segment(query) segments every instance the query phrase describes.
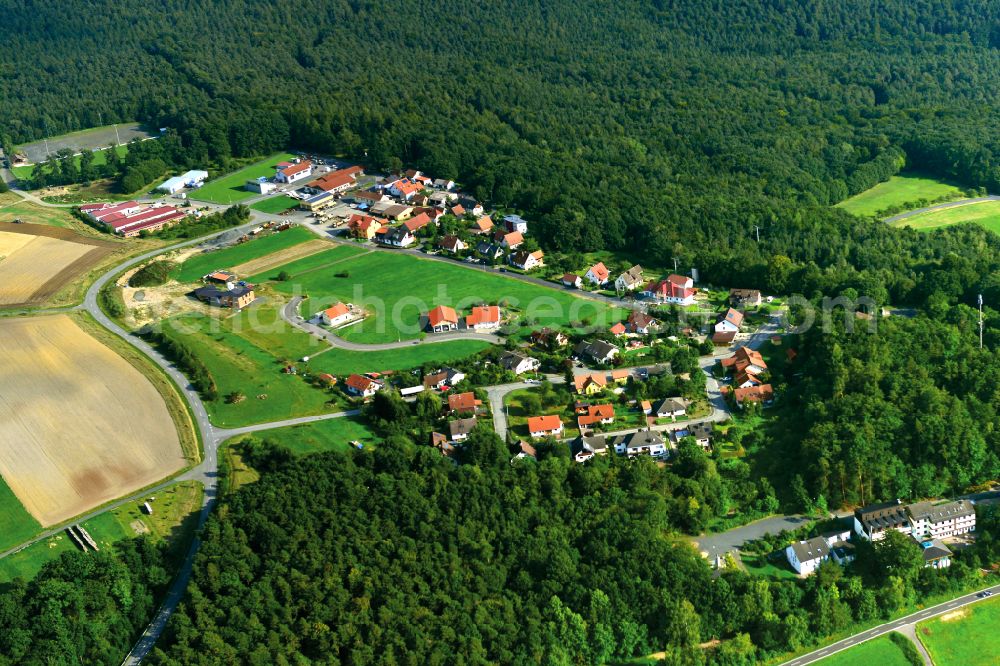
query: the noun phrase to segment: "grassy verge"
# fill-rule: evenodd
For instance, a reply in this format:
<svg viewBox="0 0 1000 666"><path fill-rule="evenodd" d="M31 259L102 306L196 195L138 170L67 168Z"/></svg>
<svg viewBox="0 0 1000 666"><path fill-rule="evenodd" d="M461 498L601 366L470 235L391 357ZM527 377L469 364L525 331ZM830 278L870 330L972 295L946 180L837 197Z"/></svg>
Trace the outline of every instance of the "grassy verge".
<svg viewBox="0 0 1000 666"><path fill-rule="evenodd" d="M996 664L1000 650L1000 634L996 633L1000 622L1000 599L990 599L921 623L917 624L917 635L931 656L936 666L974 666Z"/></svg>
<svg viewBox="0 0 1000 666"><path fill-rule="evenodd" d="M74 315L75 322L86 332L102 344L110 348L127 361L147 378L151 382L163 399L177 430L183 454L191 464L197 464L202 458L202 443L189 408L172 379L157 365L144 354L95 322L87 312Z"/></svg>
<svg viewBox="0 0 1000 666"><path fill-rule="evenodd" d="M926 212L893 222L892 226L905 226L921 231L928 231L947 226L965 223L975 223L990 231L1000 234L1000 201L985 201Z"/></svg>
<svg viewBox="0 0 1000 666"><path fill-rule="evenodd" d="M254 438L264 441L269 441L287 448L297 456L329 451L347 451L351 449L350 441L359 441L367 447L377 442L377 438L361 417L347 417L326 420L312 423L270 430L255 433Z"/></svg>
<svg viewBox="0 0 1000 666"><path fill-rule="evenodd" d="M154 510L153 515L147 515L140 510L140 502L131 502L81 523L103 550L120 540L145 534L155 541L164 541L168 543L171 560L179 564L197 527L198 513L201 507L203 491L200 483L189 481L178 483L156 493L155 499L150 502ZM0 583L8 582L18 577L27 580L35 576L46 563L58 558L61 553L76 549L64 531L0 560Z"/></svg>
<svg viewBox="0 0 1000 666"><path fill-rule="evenodd" d="M850 649L837 653L818 662L822 666L854 666L858 664L869 664L881 666L911 666L910 662L897 644L888 636L881 637L867 641Z"/></svg>
<svg viewBox="0 0 1000 666"><path fill-rule="evenodd" d="M35 518L29 514L1 477L0 479L0 550L10 548L29 539L36 534L41 531L41 526Z"/></svg>

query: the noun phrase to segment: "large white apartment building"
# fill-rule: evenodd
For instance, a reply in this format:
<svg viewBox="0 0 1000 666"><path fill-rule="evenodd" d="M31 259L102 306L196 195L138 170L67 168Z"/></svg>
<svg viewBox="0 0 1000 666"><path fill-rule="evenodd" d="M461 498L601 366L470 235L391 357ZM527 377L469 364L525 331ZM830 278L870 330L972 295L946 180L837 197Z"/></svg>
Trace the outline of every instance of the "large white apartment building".
<svg viewBox="0 0 1000 666"><path fill-rule="evenodd" d="M967 500L958 500L935 505L928 502L919 502L907 506L913 537L919 541L946 538L975 531L976 521L975 507Z"/></svg>

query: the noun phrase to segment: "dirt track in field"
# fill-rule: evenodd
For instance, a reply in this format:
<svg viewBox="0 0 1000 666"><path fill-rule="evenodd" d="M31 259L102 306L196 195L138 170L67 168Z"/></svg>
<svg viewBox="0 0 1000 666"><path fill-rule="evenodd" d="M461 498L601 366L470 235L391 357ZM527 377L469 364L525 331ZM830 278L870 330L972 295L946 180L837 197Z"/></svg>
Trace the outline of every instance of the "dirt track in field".
<svg viewBox="0 0 1000 666"><path fill-rule="evenodd" d="M244 263L233 267L233 272L242 277L258 274L296 260L315 254L333 247L330 243L321 239L315 239L287 248Z"/></svg>
<svg viewBox="0 0 1000 666"><path fill-rule="evenodd" d="M154 483L182 468L186 464L172 420L157 389L132 365L82 331L67 315L0 320L0 474L29 512L45 526L56 524L115 498Z"/></svg>
<svg viewBox="0 0 1000 666"><path fill-rule="evenodd" d="M42 303L75 278L88 270L117 248L116 244L80 235L71 230L43 225L0 223L0 307L22 306Z"/></svg>

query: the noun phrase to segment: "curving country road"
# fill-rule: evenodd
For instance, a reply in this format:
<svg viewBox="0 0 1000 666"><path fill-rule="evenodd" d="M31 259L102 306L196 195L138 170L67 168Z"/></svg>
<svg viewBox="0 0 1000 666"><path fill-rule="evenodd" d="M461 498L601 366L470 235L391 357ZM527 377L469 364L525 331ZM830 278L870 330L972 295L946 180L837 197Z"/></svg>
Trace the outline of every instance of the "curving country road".
<svg viewBox="0 0 1000 666"><path fill-rule="evenodd" d="M933 211L992 201L1000 201L1000 196L994 195L988 195L983 197L970 198L947 202L922 208L915 209L894 215L882 220L886 223L891 223L921 214Z"/></svg>
<svg viewBox="0 0 1000 666"><path fill-rule="evenodd" d="M803 666L814 663L832 655L874 638L896 631L904 631L909 626L921 621L942 615L957 609L965 607L983 600L978 596L979 592L974 592L908 615L856 634L804 655L784 662L782 666ZM996 594L1000 592L1000 586L993 586L984 589Z"/></svg>

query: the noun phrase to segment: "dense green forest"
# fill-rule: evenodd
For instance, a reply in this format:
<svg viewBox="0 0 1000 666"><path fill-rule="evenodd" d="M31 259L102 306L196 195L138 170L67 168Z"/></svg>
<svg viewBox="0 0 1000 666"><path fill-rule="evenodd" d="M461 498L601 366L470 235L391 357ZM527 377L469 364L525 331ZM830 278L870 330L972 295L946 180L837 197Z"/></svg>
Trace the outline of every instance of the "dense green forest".
<svg viewBox="0 0 1000 666"><path fill-rule="evenodd" d="M474 433L458 467L435 450L395 436L375 450L292 458L284 451L261 443L247 450L247 460L264 472L262 479L235 492L209 522L188 593L149 663L165 665L234 663L453 664L605 664L614 659L666 650L666 664L745 664L812 643L855 622L887 617L923 596L975 585L980 558L995 555L998 519L985 513L980 519L981 545L963 553L946 573L926 569L916 542L896 533L877 547L860 544L857 565L846 572L832 563L806 580L767 580L735 569L714 580L710 567L671 523L678 490L700 466L693 460L666 470L648 459L597 458L585 465L575 464L560 447L512 465L506 446L491 434ZM715 637L724 642L708 649L699 646Z"/></svg>
<svg viewBox="0 0 1000 666"><path fill-rule="evenodd" d="M489 3L340 0L304 0L293 7L275 0L193 4L179 0L69 3L44 1L6 9L0 35L7 46L0 83L0 130L7 145L109 121L135 118L176 131L184 150L179 167L263 153L289 144L362 158L384 168L412 163L438 176L459 178L482 199L526 210L545 246L564 250L638 248L666 264L673 256L716 282L750 284L774 291L856 288L884 300L920 302L935 287L929 273L951 253L973 262L983 275L996 269L997 238L973 227L924 236L853 218L826 206L884 179L905 164L973 186L1000 190L1000 137L991 91L1000 83L998 9L996 2L820 2L816 0L620 2L613 9L601 2ZM975 286L969 283L953 299L968 298Z"/></svg>

